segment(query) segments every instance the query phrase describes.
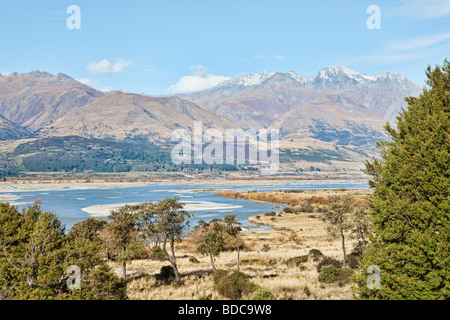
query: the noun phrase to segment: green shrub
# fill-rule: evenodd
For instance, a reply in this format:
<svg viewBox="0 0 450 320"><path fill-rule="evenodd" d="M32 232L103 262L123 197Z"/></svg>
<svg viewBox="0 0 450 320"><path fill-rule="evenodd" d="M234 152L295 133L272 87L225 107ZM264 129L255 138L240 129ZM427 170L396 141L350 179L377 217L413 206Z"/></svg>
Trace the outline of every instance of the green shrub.
<svg viewBox="0 0 450 320"><path fill-rule="evenodd" d="M355 272L351 269L347 268L339 268L333 265L322 266L321 271L319 277L319 282L329 283L333 283L337 282L340 287L349 283L354 273Z"/></svg>
<svg viewBox="0 0 450 320"><path fill-rule="evenodd" d="M307 262L308 260L308 255L303 255L305 256L299 256L287 259L285 262L285 264L289 267L294 267L292 266L298 267L303 263Z"/></svg>
<svg viewBox="0 0 450 320"><path fill-rule="evenodd" d="M149 258L152 260L164 261L168 259L167 258L162 249L158 246L154 246L151 251L150 256Z"/></svg>
<svg viewBox="0 0 450 320"><path fill-rule="evenodd" d="M337 281L338 278L337 273L338 268L337 268L333 265L327 265L322 267L320 273L319 278L319 282L329 283L333 283Z"/></svg>
<svg viewBox="0 0 450 320"><path fill-rule="evenodd" d="M342 267L342 263L339 261L330 257L326 257L322 259L317 266L317 271L320 272L322 267L331 265L337 267L335 268L340 268Z"/></svg>
<svg viewBox="0 0 450 320"><path fill-rule="evenodd" d="M309 255L312 256L313 261L316 262L321 258L325 256L324 255L320 250L316 249L312 249L309 251Z"/></svg>
<svg viewBox="0 0 450 320"><path fill-rule="evenodd" d="M170 266L164 266L160 269L160 273L156 275L156 279L159 280L167 282L175 277L174 269Z"/></svg>
<svg viewBox="0 0 450 320"><path fill-rule="evenodd" d="M189 260L190 263L197 264L201 262L195 257L190 257Z"/></svg>
<svg viewBox="0 0 450 320"><path fill-rule="evenodd" d="M352 269L348 268L340 268L342 269L337 269L337 279L339 286L342 286L347 284L351 281L353 274L354 276L354 272Z"/></svg>
<svg viewBox="0 0 450 320"><path fill-rule="evenodd" d="M248 296L246 297L248 301L249 300L275 300L275 298L271 292L270 290L261 287L257 289L252 293Z"/></svg>
<svg viewBox="0 0 450 320"><path fill-rule="evenodd" d="M227 298L231 300L238 300L243 296L248 295L255 291L258 287L250 281L248 276L241 272L235 272L229 275L227 271L219 270L213 276L215 286L214 286L218 293Z"/></svg>
<svg viewBox="0 0 450 320"><path fill-rule="evenodd" d="M361 253L354 251L351 252L351 253L347 255L347 262L350 268L354 269L358 269L359 265L360 262L362 257Z"/></svg>
<svg viewBox="0 0 450 320"><path fill-rule="evenodd" d="M276 214L273 210L272 212L266 213L265 212L265 216L269 216L272 217L276 216Z"/></svg>

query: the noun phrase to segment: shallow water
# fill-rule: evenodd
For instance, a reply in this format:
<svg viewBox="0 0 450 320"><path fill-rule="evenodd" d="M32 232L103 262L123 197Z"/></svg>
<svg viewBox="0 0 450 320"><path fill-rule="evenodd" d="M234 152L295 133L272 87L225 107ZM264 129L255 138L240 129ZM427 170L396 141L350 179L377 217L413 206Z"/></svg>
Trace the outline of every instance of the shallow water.
<svg viewBox="0 0 450 320"><path fill-rule="evenodd" d="M369 189L367 180L345 180L341 181L290 181L271 184L255 182L251 185L232 182L226 185L220 185L212 183L198 183L185 185L181 183L153 183L145 186L121 188L82 189L75 187L66 187L61 190L50 191L46 190L21 191L19 186L10 186L13 191L1 194L0 201L9 201L20 208L33 204L34 200L38 199L42 201L41 207L47 211L52 211L57 214L69 230L75 223L92 216L106 219L110 211L125 204L138 203L161 200L167 197L178 197L182 203L186 203L186 210L194 216L191 220L191 226L195 226L199 220L207 221L230 214L237 214L237 220L243 224L244 230L248 231L268 228L253 225L246 221L248 217L273 211L279 211L280 207L274 205L257 203L250 201L224 198L215 195L211 192L196 192L200 190L230 190L247 192L252 190L261 191L288 190L326 190L344 188L351 190L358 189Z"/></svg>

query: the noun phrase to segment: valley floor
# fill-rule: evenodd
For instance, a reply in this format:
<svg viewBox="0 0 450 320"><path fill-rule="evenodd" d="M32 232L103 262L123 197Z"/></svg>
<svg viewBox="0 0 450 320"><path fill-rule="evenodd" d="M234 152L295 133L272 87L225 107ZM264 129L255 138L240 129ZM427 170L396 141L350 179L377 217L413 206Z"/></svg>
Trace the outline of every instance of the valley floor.
<svg viewBox="0 0 450 320"><path fill-rule="evenodd" d="M272 215L263 215L250 217L249 222L271 226L272 230L247 233L242 235L245 244L241 257L241 271L250 276L252 282L271 291L276 299L285 299L302 300L306 299L321 300L344 300L353 299L352 285L325 284L318 281L317 263L311 259L297 267L285 263L287 259L304 255L308 255L311 249L318 249L325 255L342 261L342 248L340 239L329 239L324 222L320 218L320 214L309 212L286 213L282 211ZM154 275L158 273L163 265L170 265L166 261L142 260L133 261L129 266L129 274L132 279L128 287L128 294L130 299L172 300L183 300L224 299L214 290L214 286L209 257L199 255L189 240L185 239L177 247L178 264L182 277L182 282L178 284L164 284L156 280ZM357 198L364 199L372 191L353 191L336 190L332 191L307 191L291 195L301 200L312 197L326 197L332 195L351 193ZM215 261L217 269L236 271L237 252L224 252ZM352 240L347 239L346 249L349 254L353 247ZM113 266L120 275L120 269L118 265ZM274 204L279 200L274 192ZM270 250L263 252L264 245Z"/></svg>

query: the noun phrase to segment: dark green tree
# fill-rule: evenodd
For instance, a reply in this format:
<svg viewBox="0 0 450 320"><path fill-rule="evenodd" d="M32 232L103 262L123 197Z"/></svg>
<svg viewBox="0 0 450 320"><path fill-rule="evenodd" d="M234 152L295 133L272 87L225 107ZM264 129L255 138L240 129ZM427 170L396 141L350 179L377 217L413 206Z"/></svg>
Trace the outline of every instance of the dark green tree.
<svg viewBox="0 0 450 320"><path fill-rule="evenodd" d="M14 206L0 203L0 299L25 300L62 299L125 299L124 292L120 290L122 283L103 262L95 246L83 239L65 234L65 229L55 214L42 211L38 205L31 206L20 211ZM76 289L69 287L68 282L73 274L68 273L69 267L76 267L79 271L79 281L80 287Z"/></svg>
<svg viewBox="0 0 450 320"><path fill-rule="evenodd" d="M109 217L110 221L104 228L106 232L103 233L103 238L111 251L115 261L117 261L122 264L122 276L124 280L126 280L127 262L135 259L141 256L142 250L142 245L138 235L137 223L139 206L133 206L127 205L119 209L112 211Z"/></svg>
<svg viewBox="0 0 450 320"><path fill-rule="evenodd" d="M378 147L381 152L381 159L374 159L366 163L367 173L374 176L370 183L375 189L373 197L370 203L373 237L361 264L363 274L358 280L358 297L365 299L450 299L450 226L449 222L450 202L450 133L450 64L446 59L443 66L429 67L426 72L428 88L424 89L420 96L406 98L409 107L397 117L397 129L387 124L386 129L391 139L385 142L379 142ZM367 284L367 270L371 266L379 266L381 283L380 289L371 289Z"/></svg>

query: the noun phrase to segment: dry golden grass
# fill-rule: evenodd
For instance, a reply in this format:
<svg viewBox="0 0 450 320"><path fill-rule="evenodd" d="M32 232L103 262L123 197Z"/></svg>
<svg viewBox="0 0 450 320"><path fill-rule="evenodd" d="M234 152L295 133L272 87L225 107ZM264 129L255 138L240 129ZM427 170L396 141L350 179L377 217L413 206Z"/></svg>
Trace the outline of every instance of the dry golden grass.
<svg viewBox="0 0 450 320"><path fill-rule="evenodd" d="M318 281L317 263L310 260L299 267L289 267L284 262L289 258L309 254L310 249L318 249L325 255L342 261L342 249L340 239L330 239L326 231L326 226L320 218L320 213L291 213L279 212L275 217L263 215L250 217L249 221L255 224L262 224L270 226L271 230L248 233L242 235L245 244L241 254L241 266L240 270L250 276L252 282L271 291L276 299L292 299L296 300L311 299L330 299L337 300L352 299L352 286L348 285L340 287L336 284L323 284ZM189 241L183 240L176 248L179 270L182 275L182 281L179 285L174 283L166 284L157 281L154 276L165 265L170 265L167 261L159 261L145 260L133 261L128 267L130 277L135 279L130 281L128 288L129 299L180 300L225 299L214 290L211 268L209 257L199 255ZM228 196L247 197L263 199L271 199L278 204L286 199L303 204L309 201L315 205L322 205L328 196L346 193L350 193L362 202L371 191L321 191L313 193L309 192L290 194L288 198L282 193L263 193L262 197L251 193L247 194L227 193ZM216 268L232 271L236 270L237 257L236 252L225 252L215 259ZM347 236L346 243L346 249L349 254L353 248L353 243ZM190 262L190 257L195 257L199 263ZM263 250L265 243L269 248L268 252Z"/></svg>

